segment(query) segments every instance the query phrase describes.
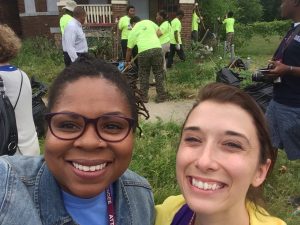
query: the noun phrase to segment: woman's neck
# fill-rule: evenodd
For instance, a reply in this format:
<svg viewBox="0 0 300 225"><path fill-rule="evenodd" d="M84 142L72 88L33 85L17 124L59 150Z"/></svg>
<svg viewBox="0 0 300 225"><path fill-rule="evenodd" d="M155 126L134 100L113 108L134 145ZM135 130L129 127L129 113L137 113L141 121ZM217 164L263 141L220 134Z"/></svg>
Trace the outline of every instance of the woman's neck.
<svg viewBox="0 0 300 225"><path fill-rule="evenodd" d="M248 212L246 208L242 209L232 212L234 211L228 211L217 214L204 215L202 214L196 214L195 222L194 225L222 225L226 224L235 225L250 225L250 221Z"/></svg>

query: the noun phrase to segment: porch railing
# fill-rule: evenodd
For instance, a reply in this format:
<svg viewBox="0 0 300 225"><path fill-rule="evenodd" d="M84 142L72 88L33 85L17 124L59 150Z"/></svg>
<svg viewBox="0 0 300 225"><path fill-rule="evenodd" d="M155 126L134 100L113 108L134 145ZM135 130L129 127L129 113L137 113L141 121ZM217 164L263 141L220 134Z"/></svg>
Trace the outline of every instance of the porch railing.
<svg viewBox="0 0 300 225"><path fill-rule="evenodd" d="M86 23L91 25L95 25L99 24L103 25L112 23L112 14L111 5L109 4L82 4L78 6L80 6L84 8L87 14Z"/></svg>

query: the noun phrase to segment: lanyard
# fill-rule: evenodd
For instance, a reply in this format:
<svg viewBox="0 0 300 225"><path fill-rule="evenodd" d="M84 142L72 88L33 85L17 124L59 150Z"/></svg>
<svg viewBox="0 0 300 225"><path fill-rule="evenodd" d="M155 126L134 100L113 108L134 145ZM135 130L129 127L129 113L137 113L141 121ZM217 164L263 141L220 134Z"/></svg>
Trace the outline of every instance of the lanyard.
<svg viewBox="0 0 300 225"><path fill-rule="evenodd" d="M293 40L295 36L299 33L300 29L300 25L297 25L297 26L290 29L282 41L276 51L273 57L273 60L277 60L282 61L283 56L284 52L289 45Z"/></svg>
<svg viewBox="0 0 300 225"><path fill-rule="evenodd" d="M105 189L106 195L107 205L108 215L108 219L109 225L116 225L115 220L115 212L113 204L112 193L110 187L109 187Z"/></svg>

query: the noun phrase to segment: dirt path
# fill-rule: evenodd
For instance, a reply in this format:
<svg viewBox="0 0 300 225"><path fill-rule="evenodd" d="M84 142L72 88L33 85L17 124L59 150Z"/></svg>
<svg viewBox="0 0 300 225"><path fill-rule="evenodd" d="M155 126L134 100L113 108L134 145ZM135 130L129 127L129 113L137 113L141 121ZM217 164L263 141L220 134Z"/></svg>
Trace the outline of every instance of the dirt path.
<svg viewBox="0 0 300 225"><path fill-rule="evenodd" d="M160 120L167 121L165 122L171 121L181 123L183 122L188 112L191 108L194 101L195 100L183 100L179 101L169 101L161 103L150 102L145 104L146 108L148 109L150 114L150 118L145 121L150 122L154 122Z"/></svg>

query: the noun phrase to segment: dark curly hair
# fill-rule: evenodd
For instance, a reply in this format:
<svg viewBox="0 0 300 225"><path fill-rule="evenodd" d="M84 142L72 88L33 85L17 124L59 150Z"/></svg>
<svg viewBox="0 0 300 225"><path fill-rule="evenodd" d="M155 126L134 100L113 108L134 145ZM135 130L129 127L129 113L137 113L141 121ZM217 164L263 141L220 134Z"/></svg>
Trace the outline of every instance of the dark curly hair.
<svg viewBox="0 0 300 225"><path fill-rule="evenodd" d="M70 66L65 68L57 77L52 84L48 98L48 111L50 112L57 102L66 86L67 85L83 77L98 77L107 80L117 87L119 91L123 94L127 102L130 109L132 118L136 121L134 128L138 127L138 115L139 113L143 115L144 113L139 111L146 109L138 106L138 101L139 99L136 95L134 90L130 87L124 74L120 73L116 66L99 59L97 59L89 55L82 57L80 57L73 63Z"/></svg>

